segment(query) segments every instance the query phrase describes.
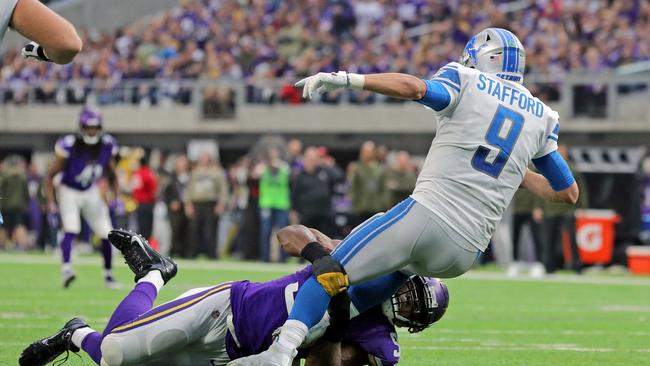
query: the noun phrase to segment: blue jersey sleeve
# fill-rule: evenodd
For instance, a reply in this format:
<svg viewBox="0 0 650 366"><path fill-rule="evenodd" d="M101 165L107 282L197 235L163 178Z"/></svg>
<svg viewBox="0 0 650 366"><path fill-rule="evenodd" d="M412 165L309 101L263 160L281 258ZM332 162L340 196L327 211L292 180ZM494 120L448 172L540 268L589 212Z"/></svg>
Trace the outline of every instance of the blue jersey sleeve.
<svg viewBox="0 0 650 366"><path fill-rule="evenodd" d="M436 111L440 111L446 108L450 104L451 100L451 96L448 91L443 85L441 81L433 80L423 80L426 85L427 90L423 98L416 101L422 104L435 110Z"/></svg>
<svg viewBox="0 0 650 366"><path fill-rule="evenodd" d="M556 150L546 155L532 160L533 163L540 172L549 182L554 191L561 191L570 187L575 181L572 173L567 163L561 155Z"/></svg>

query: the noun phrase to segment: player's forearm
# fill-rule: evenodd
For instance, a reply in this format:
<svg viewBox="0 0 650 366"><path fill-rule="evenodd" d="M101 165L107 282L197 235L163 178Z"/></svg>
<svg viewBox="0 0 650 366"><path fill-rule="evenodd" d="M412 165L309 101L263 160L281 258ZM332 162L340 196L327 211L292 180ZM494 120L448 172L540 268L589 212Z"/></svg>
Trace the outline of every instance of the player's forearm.
<svg viewBox="0 0 650 366"><path fill-rule="evenodd" d="M55 202L55 196L53 180L53 175L48 174L45 179L45 185L44 183L45 193L46 199L48 204L51 204Z"/></svg>
<svg viewBox="0 0 650 366"><path fill-rule="evenodd" d="M383 73L381 74L374 74L364 75L363 89L396 98L414 100L418 100L423 98L426 92L426 84L420 79L411 75L399 73Z"/></svg>
<svg viewBox="0 0 650 366"><path fill-rule="evenodd" d="M69 63L82 48L82 42L73 25L69 22L36 0L19 0L14 11L12 18L12 27L21 34L27 38L40 44L46 52L47 57L56 63L63 64Z"/></svg>
<svg viewBox="0 0 650 366"><path fill-rule="evenodd" d="M577 201L579 192L576 183L574 183L567 189L560 191L554 191L546 178L542 175L528 170L522 183L522 186L545 200L555 202L562 202L571 204L575 204Z"/></svg>

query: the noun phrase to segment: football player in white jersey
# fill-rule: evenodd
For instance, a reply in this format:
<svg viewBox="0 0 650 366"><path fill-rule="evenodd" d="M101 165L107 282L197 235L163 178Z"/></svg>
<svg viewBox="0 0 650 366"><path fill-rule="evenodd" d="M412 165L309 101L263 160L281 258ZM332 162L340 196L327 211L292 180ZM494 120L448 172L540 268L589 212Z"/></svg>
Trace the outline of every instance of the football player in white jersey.
<svg viewBox="0 0 650 366"><path fill-rule="evenodd" d="M352 284L348 291L354 308L361 312L387 298L411 274L447 278L459 276L471 268L477 258L486 248L497 224L518 187L523 186L546 200L575 203L579 195L578 188L567 164L556 150L559 128L558 114L534 96L522 85L525 62L524 47L514 34L504 29L488 28L475 35L467 44L459 62L452 62L443 67L429 80L398 73L362 75L340 71L336 73L318 73L295 84L304 88L303 95L310 98L315 94L346 88L367 90L393 97L413 100L430 108L438 120L438 128L412 196L385 213L376 215L356 228L330 255L310 249L303 256L313 262L314 275L298 292L293 309L276 342L264 353L233 361L231 365L289 365L309 328L316 324L326 309L330 297ZM531 160L541 174L526 169Z"/></svg>
<svg viewBox="0 0 650 366"><path fill-rule="evenodd" d="M0 0L0 42L1 42L9 26L32 41L23 47L21 53L23 57L36 59L40 61L53 62L60 64L68 64L82 48L82 42L73 25L37 0Z"/></svg>

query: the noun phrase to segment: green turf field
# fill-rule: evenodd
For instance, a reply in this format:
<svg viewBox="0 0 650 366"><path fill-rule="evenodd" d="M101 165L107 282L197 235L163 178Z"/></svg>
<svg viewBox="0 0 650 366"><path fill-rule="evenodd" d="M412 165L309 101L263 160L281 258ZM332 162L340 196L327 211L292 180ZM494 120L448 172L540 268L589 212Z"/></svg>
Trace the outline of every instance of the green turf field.
<svg viewBox="0 0 650 366"><path fill-rule="evenodd" d="M562 365L650 365L650 278L591 276L560 276L545 280L510 280L495 272L474 271L459 279L447 280L451 298L449 309L442 321L421 334L400 333L402 365ZM51 255L0 254L0 365L16 365L19 353L28 343L53 332L73 316L83 316L97 331L102 329L116 304L129 290L132 283L132 274L123 264L117 267L116 276L126 286L120 290L105 290L101 281L100 257L80 257L75 267L78 277L70 290L61 290L57 259ZM160 294L159 301L165 301L190 288L215 284L222 281L240 279L265 280L280 276L294 270L297 266L225 262L181 262L179 266L179 274ZM67 365L93 365L89 357L79 358L72 356Z"/></svg>

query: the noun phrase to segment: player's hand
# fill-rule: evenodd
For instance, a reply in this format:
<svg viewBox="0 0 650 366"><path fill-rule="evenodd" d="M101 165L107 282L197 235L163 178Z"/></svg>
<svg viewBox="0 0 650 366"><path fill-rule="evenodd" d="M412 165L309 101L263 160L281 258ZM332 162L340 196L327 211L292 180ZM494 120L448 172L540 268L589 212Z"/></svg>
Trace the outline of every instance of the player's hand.
<svg viewBox="0 0 650 366"><path fill-rule="evenodd" d="M276 235L279 242L283 250L289 255L298 257L307 244L311 242L315 242L317 240L314 234L306 227L302 225L291 225L279 230Z"/></svg>
<svg viewBox="0 0 650 366"><path fill-rule="evenodd" d="M48 58L43 49L38 43L32 41L24 46L21 51L22 58L28 59L32 58L41 61L47 62L51 62L52 60Z"/></svg>
<svg viewBox="0 0 650 366"><path fill-rule="evenodd" d="M316 93L320 94L333 91L338 89L350 87L350 83L348 73L344 71L338 71L340 72L325 73L321 72L315 75L310 76L299 81L294 85L297 87L303 87L303 98L313 98L313 94Z"/></svg>
<svg viewBox="0 0 650 366"><path fill-rule="evenodd" d="M343 268L334 258L328 255L315 260L312 265L313 273L319 283L328 294L331 297L336 295L343 291L345 291L349 285L348 277Z"/></svg>

